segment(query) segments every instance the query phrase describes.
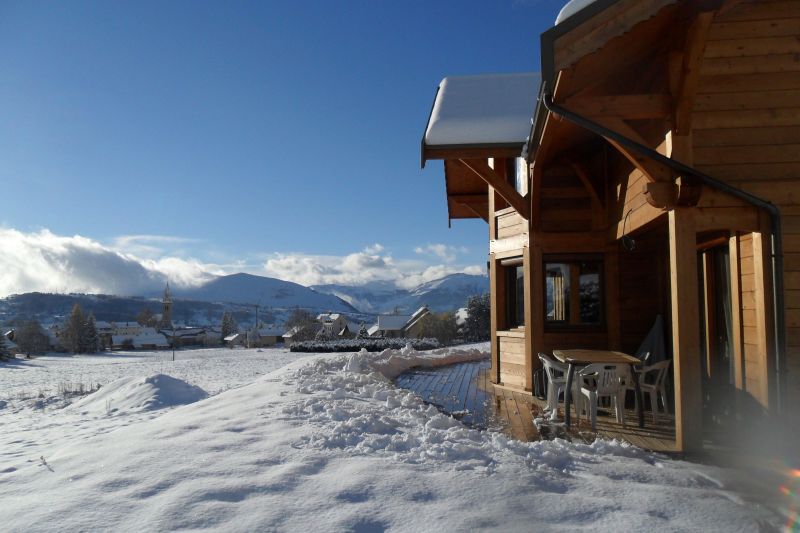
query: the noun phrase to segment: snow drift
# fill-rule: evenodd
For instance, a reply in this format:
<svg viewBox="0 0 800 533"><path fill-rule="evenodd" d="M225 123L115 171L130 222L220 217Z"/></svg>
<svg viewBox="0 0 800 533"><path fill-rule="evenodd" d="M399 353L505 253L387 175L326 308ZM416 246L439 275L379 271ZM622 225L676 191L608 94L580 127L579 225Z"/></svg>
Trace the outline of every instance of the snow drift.
<svg viewBox="0 0 800 533"><path fill-rule="evenodd" d="M254 383L166 412L161 416L79 442L67 443L32 457L29 465L2 475L0 521L8 531L212 529L222 531L358 531L501 530L750 531L776 524L775 517L762 507L747 502L729 488L722 469L670 460L618 442L597 441L591 446L560 441L522 443L496 433L470 429L421 401L413 392L396 388L390 378L413 366L434 366L486 357L486 344L480 347L452 348L425 353L410 349L310 356L257 379Z"/></svg>
<svg viewBox="0 0 800 533"><path fill-rule="evenodd" d="M85 414L111 413L130 413L188 404L207 398L208 394L202 389L179 379L163 374L157 374L147 377L132 377L119 379L102 387L95 392L70 405L67 409Z"/></svg>

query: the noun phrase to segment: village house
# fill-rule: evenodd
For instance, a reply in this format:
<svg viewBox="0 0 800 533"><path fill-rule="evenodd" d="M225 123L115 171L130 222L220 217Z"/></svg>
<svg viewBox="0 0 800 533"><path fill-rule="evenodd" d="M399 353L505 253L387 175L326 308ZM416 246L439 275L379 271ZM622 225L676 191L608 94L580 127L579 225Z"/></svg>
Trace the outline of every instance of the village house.
<svg viewBox="0 0 800 533"><path fill-rule="evenodd" d="M376 324L369 328L368 332L371 337L393 338L416 337L419 335L423 318L431 313L426 306L422 306L411 315L390 314L386 315L378 315Z"/></svg>
<svg viewBox="0 0 800 533"><path fill-rule="evenodd" d="M448 77L440 84L422 142L422 161L443 160L449 219L478 218L488 222L492 357L490 381L529 395L541 364L537 354L578 348L635 352L660 314L663 318L673 386L669 405L675 416L675 451L698 451L709 432L744 415L775 417L796 427L800 387L800 114L799 24L796 3L772 1L572 0L541 38L541 73Z"/></svg>
<svg viewBox="0 0 800 533"><path fill-rule="evenodd" d="M254 327L248 332L247 344L251 347L264 347L275 346L278 342L282 342L284 332L282 328L279 328L273 325L263 325L258 328Z"/></svg>
<svg viewBox="0 0 800 533"><path fill-rule="evenodd" d="M137 334L115 334L111 336L111 348L116 350L125 349L167 349L170 345L168 339L154 328L139 326Z"/></svg>
<svg viewBox="0 0 800 533"><path fill-rule="evenodd" d="M338 338L343 331L347 326L347 319L342 314L336 313L325 313L317 315L316 320L320 322L325 330L327 335L332 338Z"/></svg>

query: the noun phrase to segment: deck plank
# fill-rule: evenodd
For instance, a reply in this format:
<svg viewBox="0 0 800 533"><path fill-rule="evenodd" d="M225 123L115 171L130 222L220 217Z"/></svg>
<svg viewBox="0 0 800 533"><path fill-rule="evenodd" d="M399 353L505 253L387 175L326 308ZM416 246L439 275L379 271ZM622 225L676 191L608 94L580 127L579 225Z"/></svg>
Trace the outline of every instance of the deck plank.
<svg viewBox="0 0 800 533"><path fill-rule="evenodd" d="M574 442L592 443L596 438L621 440L639 447L663 453L675 453L674 416L661 413L654 425L650 411L646 411L645 428L640 428L635 424L636 414L634 409L625 409L626 428L617 423L612 410L603 407L598 415L597 431L593 431L585 416L567 432L562 422L546 422L537 427L534 418L548 419L544 413L545 401L523 392L496 386L489 379L490 365L488 361L453 364L445 367L428 369L414 369L399 376L396 380L397 385L414 391L427 402L436 405L442 410L449 413L458 413L464 423L482 429L489 428L504 432L511 437L529 441L557 438L565 438ZM563 416L563 405L559 412Z"/></svg>

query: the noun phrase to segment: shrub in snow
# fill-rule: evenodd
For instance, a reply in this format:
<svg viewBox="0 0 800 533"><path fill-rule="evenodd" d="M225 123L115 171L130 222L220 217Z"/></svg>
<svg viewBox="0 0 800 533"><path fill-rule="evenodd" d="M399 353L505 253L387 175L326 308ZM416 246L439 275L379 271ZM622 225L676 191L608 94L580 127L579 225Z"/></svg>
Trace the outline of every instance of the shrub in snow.
<svg viewBox="0 0 800 533"><path fill-rule="evenodd" d="M430 338L415 339L399 338L368 338L366 339L346 339L327 341L306 341L294 343L290 346L290 351L295 352L324 353L322 352L349 352L358 351L364 349L370 352L375 352L382 351L386 349L400 349L409 344L416 350L427 350L439 348L440 344L438 340Z"/></svg>

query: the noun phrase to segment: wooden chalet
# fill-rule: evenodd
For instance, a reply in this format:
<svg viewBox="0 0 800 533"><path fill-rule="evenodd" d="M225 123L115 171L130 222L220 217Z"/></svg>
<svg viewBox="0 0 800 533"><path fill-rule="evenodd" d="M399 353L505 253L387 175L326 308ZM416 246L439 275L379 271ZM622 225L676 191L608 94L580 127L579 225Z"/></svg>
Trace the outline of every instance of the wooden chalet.
<svg viewBox="0 0 800 533"><path fill-rule="evenodd" d="M523 75L446 78L440 86L422 144L422 160L444 160L449 218L480 218L488 221L492 351L491 382L531 393L539 354L567 347L635 351L658 315L662 315L671 359L677 451L699 450L706 433L729 417L755 416L780 417L780 425L795 424L800 392L800 18L800 0L744 0L573 0L562 12L555 26L541 35L542 75Z"/></svg>

